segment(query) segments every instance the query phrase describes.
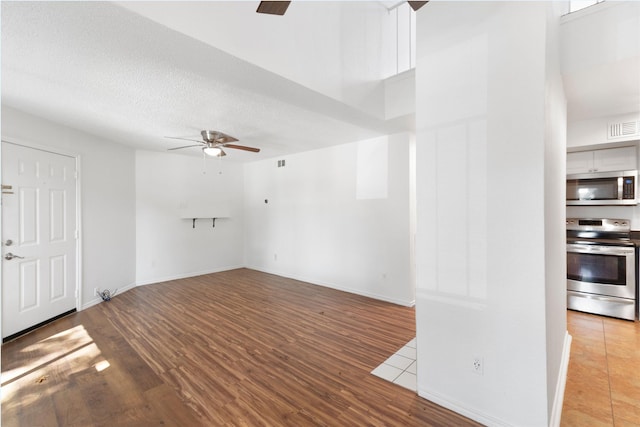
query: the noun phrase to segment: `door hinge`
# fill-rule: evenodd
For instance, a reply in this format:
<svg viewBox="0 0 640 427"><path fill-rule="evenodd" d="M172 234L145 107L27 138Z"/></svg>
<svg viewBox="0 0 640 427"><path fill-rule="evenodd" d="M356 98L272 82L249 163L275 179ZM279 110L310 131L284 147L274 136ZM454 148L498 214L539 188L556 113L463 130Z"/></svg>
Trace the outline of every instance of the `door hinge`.
<svg viewBox="0 0 640 427"><path fill-rule="evenodd" d="M78 171L74 171L74 179L76 179L77 181L78 177Z"/></svg>
<svg viewBox="0 0 640 427"><path fill-rule="evenodd" d="M79 230L76 229L74 233L74 236L76 240L79 238Z"/></svg>

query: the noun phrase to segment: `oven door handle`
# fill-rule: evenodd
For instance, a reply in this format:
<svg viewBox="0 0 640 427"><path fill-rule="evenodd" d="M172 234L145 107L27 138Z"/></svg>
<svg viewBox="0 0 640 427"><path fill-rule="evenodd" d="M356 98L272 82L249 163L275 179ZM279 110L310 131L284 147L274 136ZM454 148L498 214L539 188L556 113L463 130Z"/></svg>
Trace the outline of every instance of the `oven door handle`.
<svg viewBox="0 0 640 427"><path fill-rule="evenodd" d="M612 255L621 256L633 255L635 252L635 248L623 247L625 248L609 246L589 245L581 245L567 244L567 252L590 254Z"/></svg>

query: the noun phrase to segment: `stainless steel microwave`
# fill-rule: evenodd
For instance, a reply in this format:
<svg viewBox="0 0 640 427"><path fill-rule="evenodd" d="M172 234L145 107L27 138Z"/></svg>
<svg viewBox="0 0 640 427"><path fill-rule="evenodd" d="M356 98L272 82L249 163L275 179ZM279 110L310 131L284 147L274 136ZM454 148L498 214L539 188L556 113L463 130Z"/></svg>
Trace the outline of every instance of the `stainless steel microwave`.
<svg viewBox="0 0 640 427"><path fill-rule="evenodd" d="M566 205L637 205L637 170L632 171L604 172L583 174L567 175L566 186Z"/></svg>

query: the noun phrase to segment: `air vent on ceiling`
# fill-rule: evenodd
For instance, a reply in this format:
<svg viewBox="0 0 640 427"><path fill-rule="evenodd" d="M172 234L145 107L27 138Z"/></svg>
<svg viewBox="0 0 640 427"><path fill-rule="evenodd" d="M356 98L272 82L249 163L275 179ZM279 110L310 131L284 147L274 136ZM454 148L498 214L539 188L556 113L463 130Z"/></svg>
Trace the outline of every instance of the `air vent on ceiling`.
<svg viewBox="0 0 640 427"><path fill-rule="evenodd" d="M612 123L608 124L608 139L613 139L627 137L632 137L640 134L640 121L624 121L626 122Z"/></svg>

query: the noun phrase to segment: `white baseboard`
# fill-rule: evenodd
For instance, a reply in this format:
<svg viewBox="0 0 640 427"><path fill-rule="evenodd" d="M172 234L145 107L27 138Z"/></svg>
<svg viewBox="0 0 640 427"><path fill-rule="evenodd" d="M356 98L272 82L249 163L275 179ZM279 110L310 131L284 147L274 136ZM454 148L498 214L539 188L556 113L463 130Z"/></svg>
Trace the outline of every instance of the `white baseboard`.
<svg viewBox="0 0 640 427"><path fill-rule="evenodd" d="M132 284L118 289L118 293L124 292L136 286L142 286L193 277L243 268L250 269L276 275L301 281L315 285L322 286L346 292L371 298L403 306L407 307L411 307L415 306L415 299L410 301L392 298L387 297L387 296L369 292L364 292L360 290L325 282L321 282L307 277L284 274L276 271L248 266L240 265L235 265L200 271L167 276L163 276L139 280ZM82 305L81 311L102 302L101 298L97 297Z"/></svg>
<svg viewBox="0 0 640 427"><path fill-rule="evenodd" d="M570 352L572 340L572 336L566 331L564 340L562 357L560 367L558 378L556 386L556 390L549 422L549 427L558 427L560 426L565 390L570 356Z"/></svg>
<svg viewBox="0 0 640 427"><path fill-rule="evenodd" d="M257 267L247 266L245 268L296 280L308 283L314 285L322 286L349 293L367 297L407 307L413 307L415 304L415 300L404 300L386 297L387 296L369 292L365 292L359 289L350 288L332 283L319 281L305 276L292 275Z"/></svg>
<svg viewBox="0 0 640 427"><path fill-rule="evenodd" d="M232 270L236 269L245 268L245 267L241 265L235 266L229 266L206 270L196 272L192 272L175 275L158 277L154 278L149 278L137 281L135 286L142 286L146 285L159 283L193 277L209 274Z"/></svg>
<svg viewBox="0 0 640 427"><path fill-rule="evenodd" d="M455 412L480 423L486 426L495 427L513 427L513 426L499 419L475 410L473 410L447 397L428 391L418 388L418 394L419 396L450 410Z"/></svg>
<svg viewBox="0 0 640 427"><path fill-rule="evenodd" d="M186 278L232 270L235 269L244 268L244 266L228 266L230 267L225 267L202 271L196 272L186 273L178 275L167 276L142 280L117 289L117 294L125 292L137 286L141 286ZM80 311L87 309L104 301L96 296L95 298L85 303L80 307Z"/></svg>

